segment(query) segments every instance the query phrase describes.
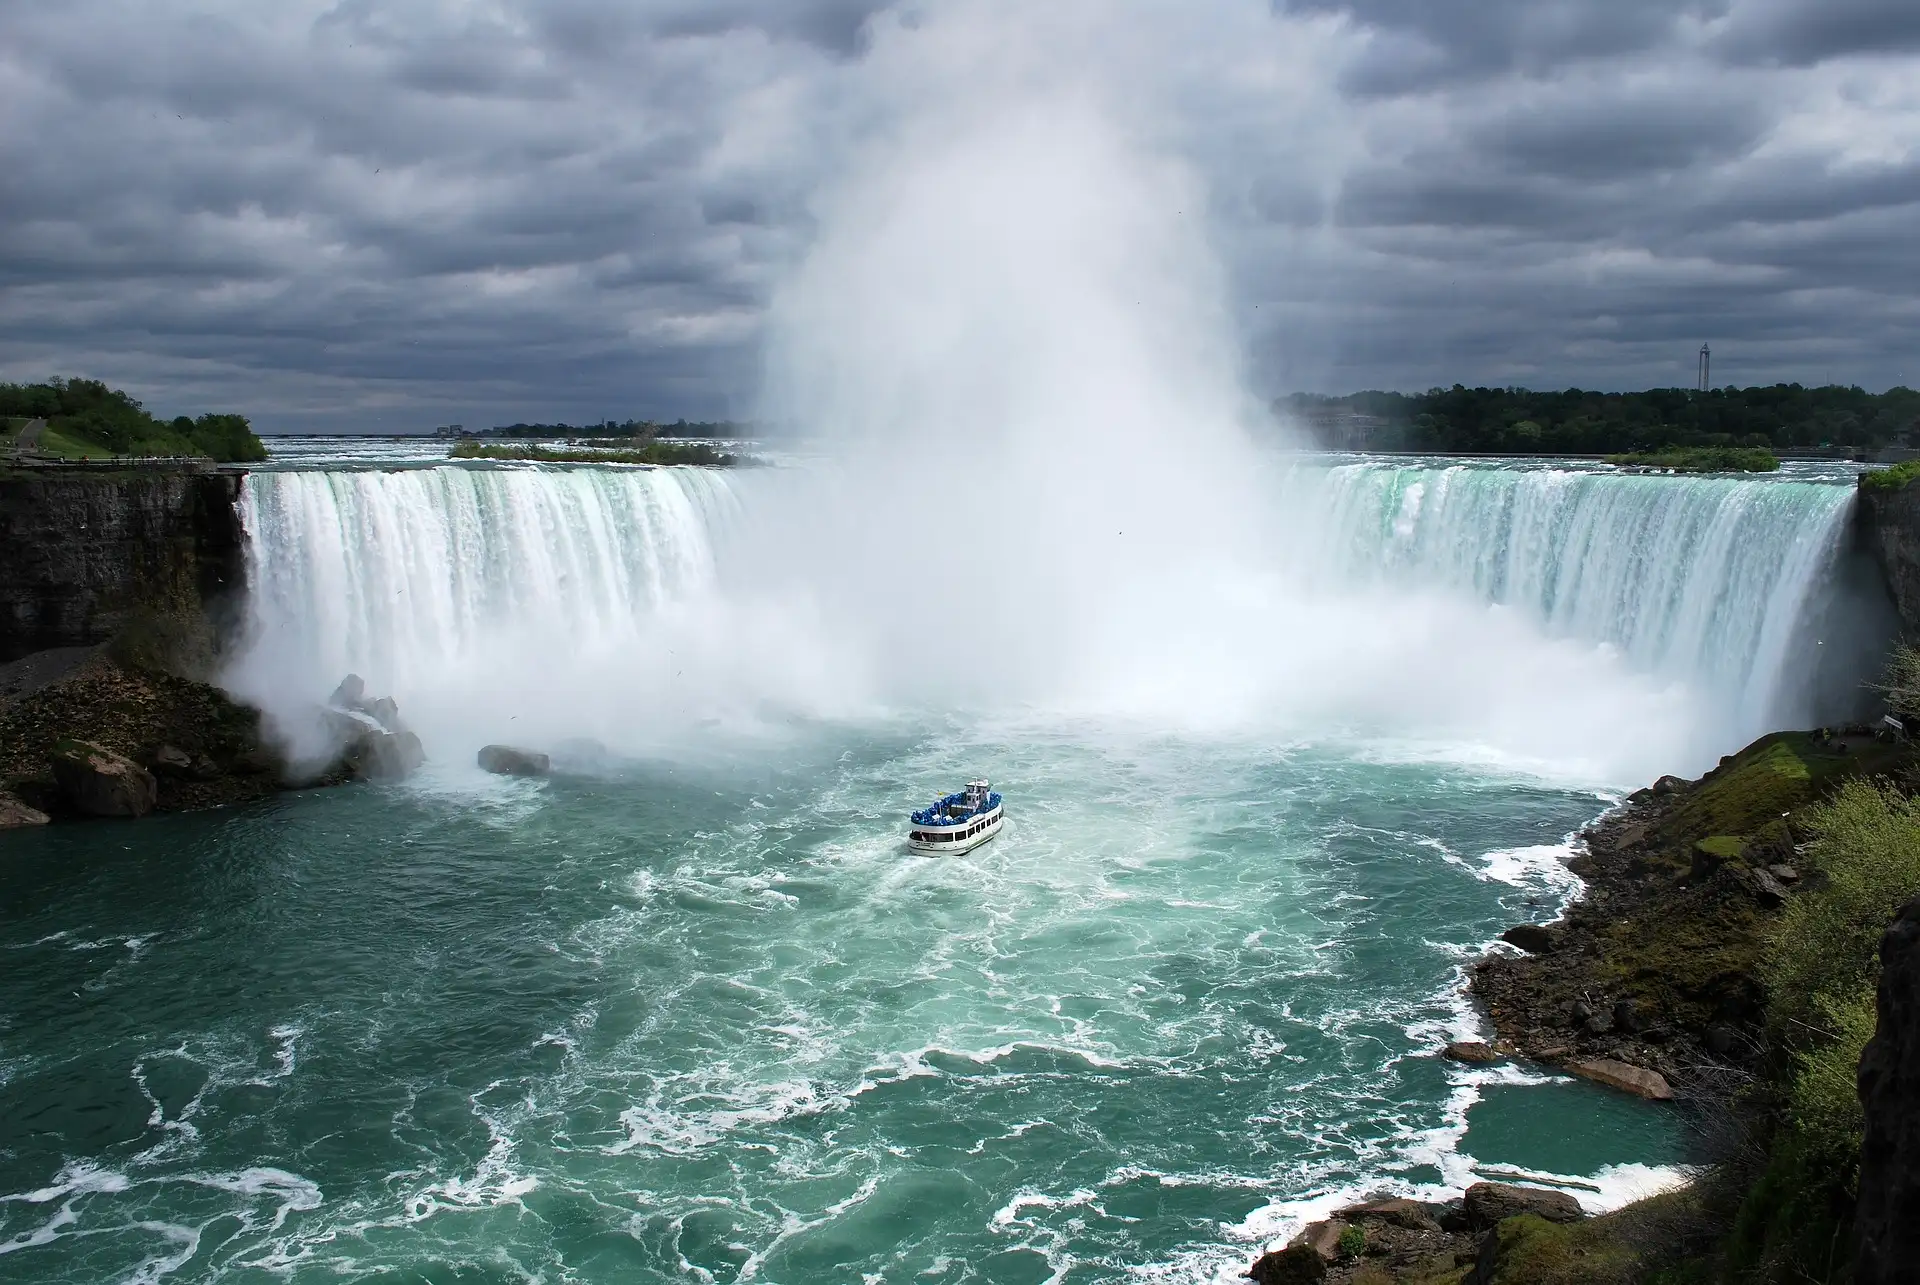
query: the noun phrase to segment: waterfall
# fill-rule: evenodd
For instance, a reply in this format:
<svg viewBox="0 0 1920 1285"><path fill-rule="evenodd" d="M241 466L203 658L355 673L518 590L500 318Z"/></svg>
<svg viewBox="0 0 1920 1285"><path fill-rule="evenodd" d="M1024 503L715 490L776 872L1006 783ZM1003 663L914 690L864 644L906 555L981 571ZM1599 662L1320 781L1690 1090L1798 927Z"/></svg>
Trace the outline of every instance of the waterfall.
<svg viewBox="0 0 1920 1285"><path fill-rule="evenodd" d="M1482 463L1440 465L1376 460L1295 468L1283 488L1319 575L1342 581L1370 580L1451 591L1524 613L1549 634L1617 647L1634 670L1702 687L1735 712L1735 725L1749 733L1812 716L1819 697L1812 681L1820 611L1828 610L1852 509L1854 487L1829 481L1713 476L1656 476L1564 467Z"/></svg>
<svg viewBox="0 0 1920 1285"><path fill-rule="evenodd" d="M928 574L901 579L886 551L914 534L896 512L806 466L747 478L710 470L543 466L260 471L248 476L240 505L249 540L249 626L229 683L266 706L318 699L345 673L358 672L448 741L589 735L630 746L678 746L692 727L862 716L877 709L1038 710L1166 727L1261 727L1289 737L1331 730L1458 747L1520 765L1568 762L1588 779L1635 781L1651 770L1693 770L1762 731L1850 714L1887 625L1872 613L1841 621L1851 487L1833 481L1647 476L1552 465L1318 460L1263 473L1283 546L1251 545L1171 574L1169 527L1090 532L1082 514L1060 528L995 526L995 510L946 516L942 539L1001 538L982 605L939 573L979 562L926 559Z"/></svg>
<svg viewBox="0 0 1920 1285"><path fill-rule="evenodd" d="M403 470L263 471L247 476L240 503L249 559L249 661L313 690L350 671L362 673L381 690L403 690L447 667L521 642L539 649L554 665L580 653L619 646L648 615L713 581L715 532L735 511L734 493L726 477L712 470L545 466L477 467L447 465Z"/></svg>

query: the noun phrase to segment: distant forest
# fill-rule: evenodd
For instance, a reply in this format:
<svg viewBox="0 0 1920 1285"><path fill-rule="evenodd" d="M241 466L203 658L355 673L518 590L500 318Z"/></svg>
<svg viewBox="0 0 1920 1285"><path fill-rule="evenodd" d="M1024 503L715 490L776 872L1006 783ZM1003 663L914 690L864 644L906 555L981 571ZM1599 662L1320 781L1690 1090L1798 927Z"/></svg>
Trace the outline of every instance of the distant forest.
<svg viewBox="0 0 1920 1285"><path fill-rule="evenodd" d="M1468 388L1457 385L1416 394L1368 391L1341 397L1296 394L1277 400L1273 409L1304 424L1322 445L1335 448L1519 454L1608 454L1654 451L1668 447L1761 447L1794 454L1822 453L1845 456L1897 445L1920 444L1920 392L1898 386L1879 396L1851 386L1804 387L1798 384L1708 390L1660 389L1628 393L1544 392L1518 388Z"/></svg>
<svg viewBox="0 0 1920 1285"><path fill-rule="evenodd" d="M161 420L148 413L134 397L97 380L56 378L33 384L0 383L0 437L14 439L25 420L45 419L47 426L37 449L43 454L79 458L103 458L121 456L203 456L222 461L250 462L266 459L266 451L244 415L215 413Z"/></svg>
<svg viewBox="0 0 1920 1285"><path fill-rule="evenodd" d="M481 437L499 437L521 439L599 437L736 439L750 436L751 425L733 421L691 422L683 418L670 424L644 420L612 421L582 425L518 423L475 432L449 434Z"/></svg>

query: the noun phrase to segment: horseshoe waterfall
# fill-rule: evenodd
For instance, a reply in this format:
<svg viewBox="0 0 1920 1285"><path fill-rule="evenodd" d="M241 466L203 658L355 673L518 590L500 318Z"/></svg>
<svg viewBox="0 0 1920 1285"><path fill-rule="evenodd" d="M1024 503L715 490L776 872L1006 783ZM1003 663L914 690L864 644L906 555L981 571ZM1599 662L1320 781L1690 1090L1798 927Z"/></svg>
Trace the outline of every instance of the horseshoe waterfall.
<svg viewBox="0 0 1920 1285"><path fill-rule="evenodd" d="M1766 726L1832 716L1850 703L1872 658L1842 653L1829 623L1886 610L1853 583L1850 474L1807 469L1765 479L1636 477L1593 466L1271 455L1249 479L1266 518L1181 576L1162 570L1191 510L1153 496L1106 522L1093 487L1074 527L1036 544L985 496L975 520L934 538L817 463L742 470L329 462L254 471L242 496L250 593L229 683L291 729L351 671L396 699L428 757L408 782L287 793L260 807L150 819L142 848L99 861L88 827L52 827L23 870L37 908L8 921L4 1092L23 1111L0 1153L0 1279L174 1280L1045 1281L1239 1279L1254 1250L1369 1192L1439 1197L1490 1176L1558 1183L1597 1210L1673 1181L1687 1152L1676 1117L1595 1085L1516 1065L1456 1066L1434 1049L1477 1030L1460 971L1510 923L1549 918L1578 888L1562 861L1573 832L1653 772L1698 770ZM901 844L907 811L981 775L1008 801L1005 833L964 857L910 857ZM552 752L551 776L491 777L473 765L491 741Z"/></svg>

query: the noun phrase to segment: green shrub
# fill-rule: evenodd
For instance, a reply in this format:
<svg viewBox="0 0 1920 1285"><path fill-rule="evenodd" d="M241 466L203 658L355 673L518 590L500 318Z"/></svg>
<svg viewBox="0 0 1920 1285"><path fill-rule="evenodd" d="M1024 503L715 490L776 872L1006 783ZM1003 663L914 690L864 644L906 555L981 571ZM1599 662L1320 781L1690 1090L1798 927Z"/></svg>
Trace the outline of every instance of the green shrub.
<svg viewBox="0 0 1920 1285"><path fill-rule="evenodd" d="M1343 1229L1338 1239L1338 1251L1343 1258L1354 1258L1365 1252L1367 1239L1364 1229L1356 1225L1349 1225Z"/></svg>
<svg viewBox="0 0 1920 1285"><path fill-rule="evenodd" d="M1605 462L1619 466L1633 466L1669 469L1679 472L1769 472L1779 470L1779 459L1768 450L1756 447L1667 447L1656 451L1609 455Z"/></svg>
<svg viewBox="0 0 1920 1285"><path fill-rule="evenodd" d="M1877 689L1882 692L1891 711L1902 716L1920 716L1920 650L1906 645L1898 645L1890 656L1884 677Z"/></svg>
<svg viewBox="0 0 1920 1285"><path fill-rule="evenodd" d="M1878 490L1899 490L1920 475L1920 459L1906 461L1888 468L1866 471L1859 476L1858 483L1860 488Z"/></svg>
<svg viewBox="0 0 1920 1285"><path fill-rule="evenodd" d="M449 458L507 460L560 463L621 463L626 464L728 466L740 463L738 457L702 443L651 441L635 450L557 449L535 445L487 444L469 440L457 443L449 453Z"/></svg>
<svg viewBox="0 0 1920 1285"><path fill-rule="evenodd" d="M1814 1046L1794 1056L1794 1077L1789 1094L1788 1121L1809 1155L1826 1158L1838 1171L1850 1171L1857 1158L1864 1118L1856 1086L1860 1058L1876 1027L1876 994L1873 986L1864 986L1845 1000L1822 998L1815 1007L1824 1035Z"/></svg>
<svg viewBox="0 0 1920 1285"><path fill-rule="evenodd" d="M1826 877L1826 886L1791 898L1778 918L1763 965L1777 1030L1790 1047L1800 1044L1799 1033L1827 1030L1821 1021L1828 1012L1845 1012L1877 978L1877 946L1886 927L1902 903L1920 889L1920 805L1888 786L1871 780L1847 780L1830 800L1807 807L1802 823L1812 832L1811 864Z"/></svg>

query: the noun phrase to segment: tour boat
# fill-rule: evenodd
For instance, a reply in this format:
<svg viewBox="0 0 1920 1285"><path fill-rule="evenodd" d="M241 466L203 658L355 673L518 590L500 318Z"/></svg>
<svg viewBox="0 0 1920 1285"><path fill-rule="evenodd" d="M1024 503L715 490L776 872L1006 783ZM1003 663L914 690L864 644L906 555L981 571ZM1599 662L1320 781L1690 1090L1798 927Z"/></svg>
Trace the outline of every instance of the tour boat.
<svg viewBox="0 0 1920 1285"><path fill-rule="evenodd" d="M1002 796L991 791L989 780L970 781L963 792L946 796L931 807L912 813L908 842L911 851L951 855L966 852L992 839L1001 829L1005 819Z"/></svg>

